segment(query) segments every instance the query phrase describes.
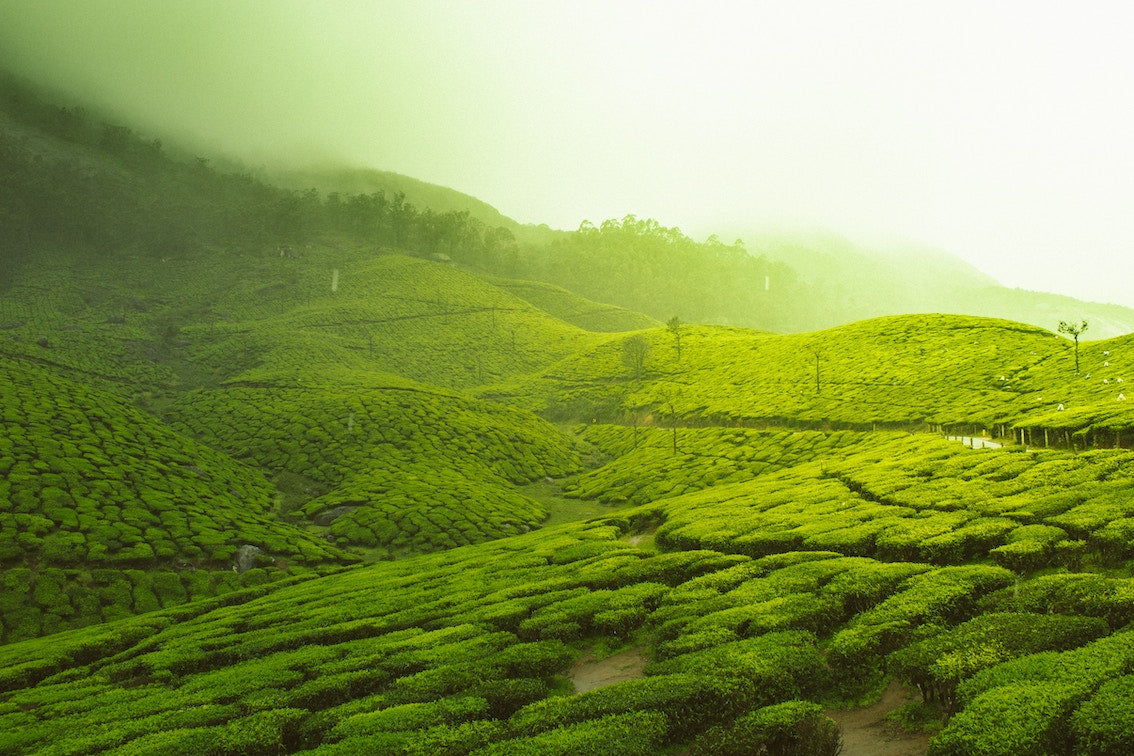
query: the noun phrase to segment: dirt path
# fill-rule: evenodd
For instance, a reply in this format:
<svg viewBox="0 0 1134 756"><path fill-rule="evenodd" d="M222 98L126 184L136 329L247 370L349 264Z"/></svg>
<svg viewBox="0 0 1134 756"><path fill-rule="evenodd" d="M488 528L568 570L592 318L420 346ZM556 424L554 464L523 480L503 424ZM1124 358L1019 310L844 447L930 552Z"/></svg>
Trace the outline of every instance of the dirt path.
<svg viewBox="0 0 1134 756"><path fill-rule="evenodd" d="M886 726L885 716L897 708L919 699L920 695L915 689L893 680L877 702L867 707L846 710L830 709L825 712L840 725L843 746L840 756L924 756L928 747L929 735L896 732ZM574 663L568 675L577 694L628 680L641 678L648 661L642 648L634 648L597 660L589 650Z"/></svg>
<svg viewBox="0 0 1134 756"><path fill-rule="evenodd" d="M847 710L828 709L825 713L839 724L842 734L843 747L840 756L924 756L928 747L929 735L896 732L888 728L884 720L888 713L906 704L919 699L921 695L914 689L893 680L884 692L878 702L867 707Z"/></svg>
<svg viewBox="0 0 1134 756"><path fill-rule="evenodd" d="M592 652L588 652L574 663L568 675L577 694L628 680L641 678L648 661L642 648L634 648L606 657L601 660L596 660Z"/></svg>
<svg viewBox="0 0 1134 756"><path fill-rule="evenodd" d="M1003 447L1003 444L994 441L990 439L981 437L956 436L948 435L945 440L954 441L960 441L961 443L974 449L999 449Z"/></svg>

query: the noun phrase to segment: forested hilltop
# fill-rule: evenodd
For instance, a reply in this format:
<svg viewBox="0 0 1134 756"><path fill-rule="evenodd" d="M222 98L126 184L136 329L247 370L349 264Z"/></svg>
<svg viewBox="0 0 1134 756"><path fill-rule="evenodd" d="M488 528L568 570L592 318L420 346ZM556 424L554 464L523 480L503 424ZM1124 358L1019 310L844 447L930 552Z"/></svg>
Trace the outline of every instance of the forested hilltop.
<svg viewBox="0 0 1134 756"><path fill-rule="evenodd" d="M339 168L265 171L185 152L78 106L59 106L22 83L0 75L0 165L5 173L0 220L0 241L10 251L0 263L0 287L31 248L76 245L88 254L128 248L167 258L202 249L225 253L276 244L292 254L310 244L397 251L440 258L480 272L544 282L664 320L676 313L688 321L739 325L780 332L802 332L887 314L942 312L1012 318L1050 329L1070 310L1093 322L1093 339L1134 332L1134 310L1116 305L1081 302L1068 297L1004 288L945 254L909 249L917 265L858 248L831 235L779 236L754 232L750 244L711 237L702 243L658 221L631 216L583 224L570 232L516 223L487 204L454 191L390 173ZM272 176L291 189L269 183Z"/></svg>
<svg viewBox="0 0 1134 756"><path fill-rule="evenodd" d="M800 325L824 308L806 269L631 216L566 232L525 228L473 201L430 208L412 184L293 190L179 150L5 82L0 152L0 753L832 754L850 733L936 754L1106 754L1134 752L1134 410L1126 395L1134 368L1134 335L1076 342L1052 331L1060 319L1103 317L1080 302L1039 326L971 315L898 314L809 331ZM885 728L851 724L862 704L887 703Z"/></svg>

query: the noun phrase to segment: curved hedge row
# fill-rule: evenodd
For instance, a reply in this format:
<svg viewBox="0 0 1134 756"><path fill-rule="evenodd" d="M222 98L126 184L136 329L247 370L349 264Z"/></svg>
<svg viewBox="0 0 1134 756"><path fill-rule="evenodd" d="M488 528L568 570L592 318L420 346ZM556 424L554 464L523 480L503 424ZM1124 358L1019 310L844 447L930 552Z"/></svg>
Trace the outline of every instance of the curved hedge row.
<svg viewBox="0 0 1134 756"><path fill-rule="evenodd" d="M785 550L809 549L901 561L926 561L944 565L989 558L1021 574L1052 567L1077 568L1086 558L1114 565L1134 556L1134 528L1126 526L1134 510L1127 493L1134 480L1134 453L1122 449L1075 454L1063 451L975 451L931 435L873 434L866 442L830 451L817 463L803 464L741 483L725 484L669 500L669 518L655 537L666 548L710 548L757 557Z"/></svg>
<svg viewBox="0 0 1134 756"><path fill-rule="evenodd" d="M229 570L187 570L179 572L162 570L114 569L65 570L56 567L12 568L5 570L0 578L0 642L9 643L47 635L65 630L119 620L131 616L177 606L200 599L221 596L253 586L265 585L296 576L311 577L314 573L294 568L272 566L252 568L239 573Z"/></svg>
<svg viewBox="0 0 1134 756"><path fill-rule="evenodd" d="M435 386L465 388L530 374L602 338L563 322L502 289L450 266L401 255L319 250L303 257L225 263L241 270L229 279L216 272L219 292L209 306L208 324L189 318L182 324L186 355L197 373L205 372L213 381L267 382L284 375L298 375L325 386L324 373L345 368L365 373L388 372Z"/></svg>
<svg viewBox="0 0 1134 756"><path fill-rule="evenodd" d="M621 362L624 337L594 345L590 350L561 361L535 377L518 378L490 389L492 394L537 411L563 417L579 406L605 409L604 422L618 420L625 411L668 416L670 403L682 419L720 424L761 423L816 427L833 424L870 430L874 427L974 426L1013 435L1013 427L1040 428L1033 442L1042 443L1042 428L1111 429L1099 437L1110 443L1116 430L1134 426L1134 407L1119 398L1134 351L1129 336L1081 345L1081 374L1075 375L1071 342L1047 330L1003 320L952 315L902 315L868 320L807 334L776 335L742 328L715 326L687 326L678 360L672 335L661 327L642 332L651 346L641 379Z"/></svg>
<svg viewBox="0 0 1134 756"><path fill-rule="evenodd" d="M174 431L111 395L86 388L21 361L9 360L0 362L0 563L72 567L146 567L187 565L230 568L240 545L250 544L275 557L308 564L350 561L350 557L322 540L277 519L272 510L273 489L260 473Z"/></svg>
<svg viewBox="0 0 1134 756"><path fill-rule="evenodd" d="M674 596L700 591L707 580L747 583L736 571L750 564L773 585L845 599L856 585L837 558L825 566L806 555L761 563L711 553L659 554L625 544L620 528L598 522L560 527L492 543L363 568L288 585L229 605L193 604L0 648L0 749L22 751L46 746L73 751L122 748L124 753L169 748L175 743L210 744L213 753L316 749L326 753L397 749L423 753L440 747L459 753L572 752L603 741L623 752L652 752L719 726L731 733L734 720L765 706L819 694L829 674L815 634L799 630L757 634L708 648L675 652L647 668L647 677L575 696L555 695L578 649L544 631L556 617L579 626L570 642L599 638L642 638L653 631ZM811 714L795 707L739 725L786 737ZM856 575L864 575L870 565L863 560Z"/></svg>
<svg viewBox="0 0 1134 756"><path fill-rule="evenodd" d="M344 393L321 388L233 388L188 393L167 412L174 427L273 473L290 473L312 482L314 494L301 503L306 516L330 518L330 535L341 542L382 549L384 553L431 550L484 541L535 527L547 516L546 508L516 491L514 486L547 476L560 476L578 468L578 456L569 440L544 421L516 410L438 391L395 388Z"/></svg>
<svg viewBox="0 0 1134 756"><path fill-rule="evenodd" d="M1072 650L1034 654L1007 661L977 673L959 686L957 692L965 706L930 743L929 755L987 753L1039 754L1044 753L1122 753L1130 742L1130 731L1121 729L1129 719L1128 678L1134 666L1134 633L1122 631Z"/></svg>
<svg viewBox="0 0 1134 756"><path fill-rule="evenodd" d="M609 504L643 504L713 486L749 480L763 473L780 470L833 453L866 440L866 434L847 432L826 433L814 431L765 431L719 428L678 428L678 452L673 453L673 431L650 427L636 429L609 425L582 426L580 437L615 459L598 469L582 475L563 488L566 496L594 500Z"/></svg>

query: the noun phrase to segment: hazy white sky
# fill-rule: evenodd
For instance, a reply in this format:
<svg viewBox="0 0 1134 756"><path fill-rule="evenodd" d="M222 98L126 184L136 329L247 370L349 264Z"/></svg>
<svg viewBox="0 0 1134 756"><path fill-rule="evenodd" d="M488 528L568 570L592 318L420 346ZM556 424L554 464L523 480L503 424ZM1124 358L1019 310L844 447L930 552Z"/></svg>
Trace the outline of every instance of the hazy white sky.
<svg viewBox="0 0 1134 756"><path fill-rule="evenodd" d="M727 239L769 224L818 226L856 238L906 237L940 247L966 259L1005 284L1134 305L1134 4L1123 2L859 2L849 0L715 3L518 0L268 0L108 1L0 0L0 62L120 108L147 127L197 136L253 162L331 157L443 184L479 197L518 220L567 228L632 212L676 226L699 238L715 232Z"/></svg>

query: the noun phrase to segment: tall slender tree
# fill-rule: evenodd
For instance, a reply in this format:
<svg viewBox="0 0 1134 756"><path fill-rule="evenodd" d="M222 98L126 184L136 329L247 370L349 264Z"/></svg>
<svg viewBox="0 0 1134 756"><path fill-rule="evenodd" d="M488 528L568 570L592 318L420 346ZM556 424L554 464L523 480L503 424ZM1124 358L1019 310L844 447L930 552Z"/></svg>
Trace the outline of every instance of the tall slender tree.
<svg viewBox="0 0 1134 756"><path fill-rule="evenodd" d="M623 342L622 360L625 365L633 370L636 378L641 379L644 366L650 352L650 342L641 334L634 334Z"/></svg>
<svg viewBox="0 0 1134 756"><path fill-rule="evenodd" d="M681 356L681 339L684 325L678 316L675 315L666 322L666 327L673 336L675 343L677 357L677 361L680 362Z"/></svg>
<svg viewBox="0 0 1134 756"><path fill-rule="evenodd" d="M821 393L820 388L820 359L822 355L822 350L815 348L808 350L815 356L815 389L817 394Z"/></svg>
<svg viewBox="0 0 1134 756"><path fill-rule="evenodd" d="M1075 369L1077 375L1079 372L1079 336L1088 329L1088 321L1082 320L1080 324L1078 325L1064 321L1060 321L1058 325L1058 331L1063 334L1070 335L1074 341Z"/></svg>

